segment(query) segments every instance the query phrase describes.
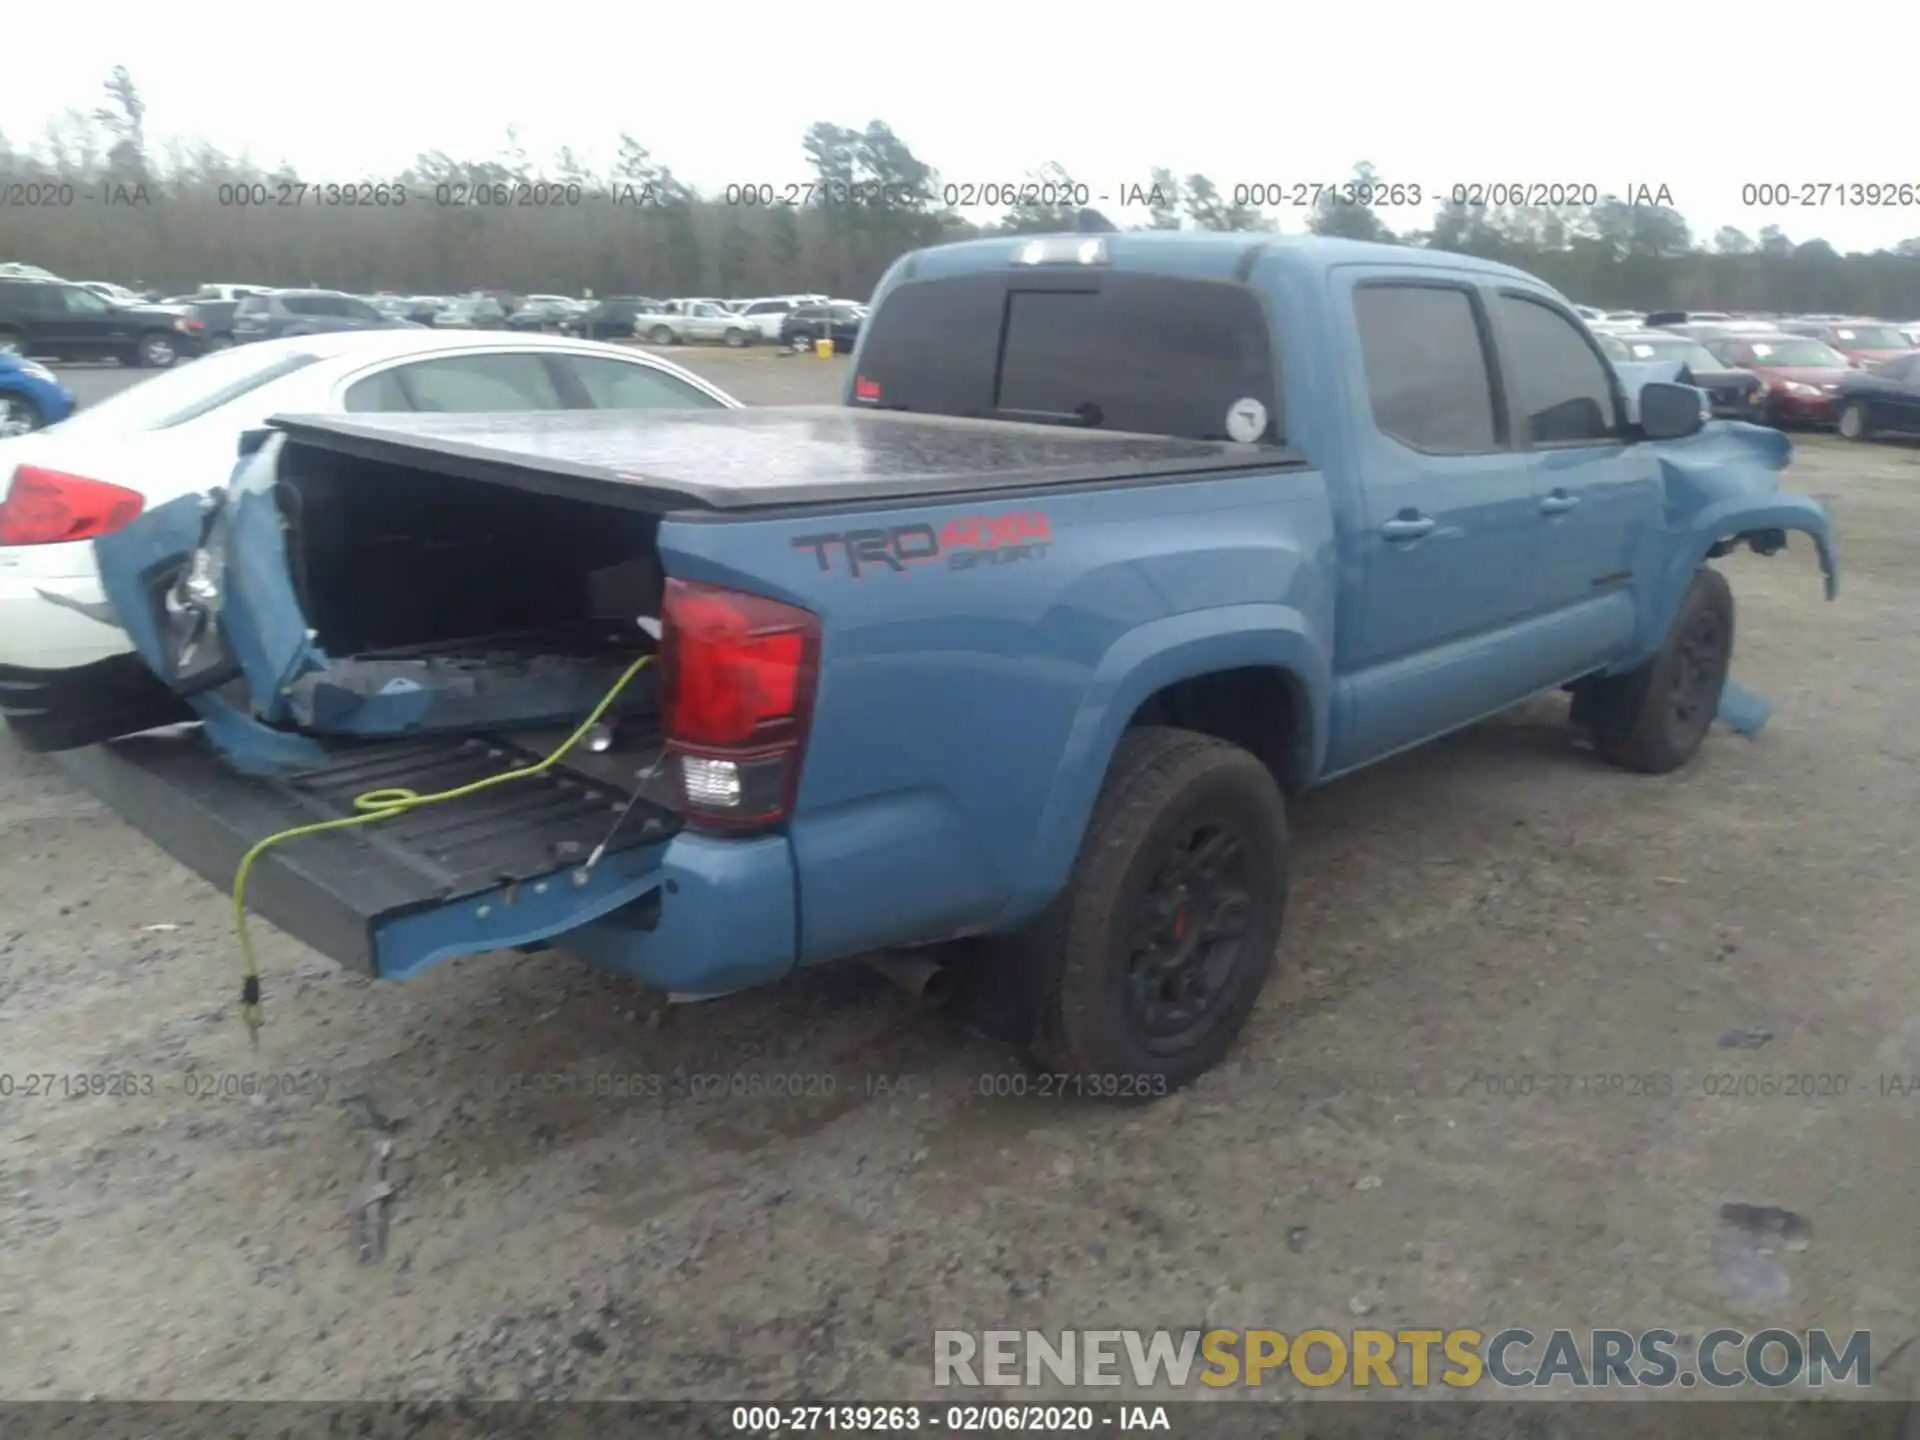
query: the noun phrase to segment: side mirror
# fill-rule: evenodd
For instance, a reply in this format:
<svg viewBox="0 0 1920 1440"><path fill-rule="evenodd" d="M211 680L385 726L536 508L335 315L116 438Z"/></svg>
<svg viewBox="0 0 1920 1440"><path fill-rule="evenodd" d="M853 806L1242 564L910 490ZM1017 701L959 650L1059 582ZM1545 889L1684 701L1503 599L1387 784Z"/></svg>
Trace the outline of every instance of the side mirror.
<svg viewBox="0 0 1920 1440"><path fill-rule="evenodd" d="M1639 425L1644 438L1651 440L1678 440L1699 433L1705 422L1700 392L1692 386L1661 382L1651 382L1642 387L1639 396Z"/></svg>

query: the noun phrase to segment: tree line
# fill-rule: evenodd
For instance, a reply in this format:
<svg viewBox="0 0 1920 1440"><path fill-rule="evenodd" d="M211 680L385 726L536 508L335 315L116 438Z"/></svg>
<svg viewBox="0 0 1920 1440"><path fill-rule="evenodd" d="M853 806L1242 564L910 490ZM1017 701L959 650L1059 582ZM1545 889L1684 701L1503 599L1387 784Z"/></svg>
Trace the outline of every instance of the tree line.
<svg viewBox="0 0 1920 1440"><path fill-rule="evenodd" d="M510 126L498 153L482 160L426 151L396 176L314 177L257 165L205 142L150 144L143 96L124 67L111 72L97 107L65 111L28 145L0 139L0 260L36 264L63 275L179 291L210 280L446 294L483 288L568 294L731 295L809 291L864 297L893 258L914 247L972 236L1072 228L1088 192L1059 164L1039 164L1009 187L948 184L885 123L812 125L801 139L810 179L801 185L741 184L702 194L633 135L618 135L611 164L596 170L566 147L544 161L528 155ZM1374 201L1387 193L1369 163L1355 165L1351 184L1322 191L1305 216L1316 233L1454 250L1512 263L1591 305L1920 315L1920 236L1881 251L1841 253L1823 239L1796 241L1772 225L1751 236L1730 227L1701 238L1672 206L1604 195L1589 205L1475 206L1443 197L1426 229L1395 234ZM1204 175L1153 168L1110 219L1126 228L1270 231L1276 222ZM1002 210L989 224L971 218L984 203Z"/></svg>

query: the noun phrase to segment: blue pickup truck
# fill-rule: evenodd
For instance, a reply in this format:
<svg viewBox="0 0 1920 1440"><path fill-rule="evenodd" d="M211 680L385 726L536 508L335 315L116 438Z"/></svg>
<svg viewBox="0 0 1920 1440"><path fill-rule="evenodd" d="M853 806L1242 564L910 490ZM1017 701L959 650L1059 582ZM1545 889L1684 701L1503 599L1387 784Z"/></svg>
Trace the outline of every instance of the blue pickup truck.
<svg viewBox="0 0 1920 1440"><path fill-rule="evenodd" d="M263 855L248 896L263 916L342 963L401 979L454 955L550 946L679 995L716 995L778 980L798 967L880 951L920 957L1045 1065L1111 1094L1164 1094L1222 1057L1275 966L1288 878L1287 797L1558 687L1601 755L1632 772L1672 772L1701 748L1728 682L1735 607L1714 558L1811 535L1833 596L1834 542L1821 506L1777 487L1791 448L1775 431L1706 420L1698 390L1654 382L1630 394L1564 298L1524 272L1460 255L1317 238L1119 232L970 241L905 255L881 281L839 406L701 412L284 416L253 436L221 489L161 506L95 543L109 596L155 679L152 722L199 718L74 751L71 766L159 845L221 885L262 837L344 817L371 791L458 795L365 824L298 836Z"/></svg>

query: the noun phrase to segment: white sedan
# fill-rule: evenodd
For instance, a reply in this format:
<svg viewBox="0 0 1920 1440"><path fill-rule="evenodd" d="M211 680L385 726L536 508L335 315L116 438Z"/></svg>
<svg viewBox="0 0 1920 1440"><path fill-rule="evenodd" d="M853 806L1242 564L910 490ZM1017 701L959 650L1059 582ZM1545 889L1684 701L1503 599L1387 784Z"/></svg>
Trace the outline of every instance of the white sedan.
<svg viewBox="0 0 1920 1440"><path fill-rule="evenodd" d="M492 412L573 409L736 409L741 402L683 368L640 351L566 337L415 329L333 333L261 342L221 352L135 384L57 425L0 442L0 694L0 711L21 742L35 749L88 742L75 734L109 726L114 708L152 683L105 601L90 542L161 502L225 484L237 462L239 438L275 414L335 412Z"/></svg>

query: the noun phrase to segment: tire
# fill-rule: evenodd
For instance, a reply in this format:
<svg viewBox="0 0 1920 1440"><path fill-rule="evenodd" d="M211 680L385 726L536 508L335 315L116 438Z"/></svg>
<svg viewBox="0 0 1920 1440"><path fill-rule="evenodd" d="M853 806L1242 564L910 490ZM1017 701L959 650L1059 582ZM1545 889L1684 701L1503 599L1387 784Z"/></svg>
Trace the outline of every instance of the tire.
<svg viewBox="0 0 1920 1440"><path fill-rule="evenodd" d="M658 346L668 346L675 343L676 337L669 327L662 325L657 325L648 332L648 343Z"/></svg>
<svg viewBox="0 0 1920 1440"><path fill-rule="evenodd" d="M730 348L745 348L750 342L750 337L747 331L736 328L730 328L725 335L725 344Z"/></svg>
<svg viewBox="0 0 1920 1440"><path fill-rule="evenodd" d="M140 337L133 356L133 363L143 368L165 369L173 365L178 358L178 350L170 336L160 331L150 331Z"/></svg>
<svg viewBox="0 0 1920 1440"><path fill-rule="evenodd" d="M811 352L813 348L813 342L811 338L796 334L789 343L789 347L795 354L806 354Z"/></svg>
<svg viewBox="0 0 1920 1440"><path fill-rule="evenodd" d="M1039 983L1028 1051L1043 1071L1075 1077L1083 1095L1125 1100L1154 1098L1187 1084L1219 1063L1243 1026L1275 965L1286 895L1289 851L1284 802L1271 773L1248 751L1194 732L1142 726L1125 733L1112 760L1069 885L1029 931L1009 944ZM1193 858L1212 854L1222 859L1209 886ZM1201 948L1214 925L1224 928L1211 949ZM1195 903L1213 913L1196 922Z"/></svg>
<svg viewBox="0 0 1920 1440"><path fill-rule="evenodd" d="M0 391L0 439L27 433L42 427L46 418L35 403L26 396Z"/></svg>
<svg viewBox="0 0 1920 1440"><path fill-rule="evenodd" d="M10 354L24 356L24 340L18 331L10 329L0 329L0 354Z"/></svg>
<svg viewBox="0 0 1920 1440"><path fill-rule="evenodd" d="M1864 402L1856 400L1847 403L1842 409L1837 419L1836 430L1841 437L1856 442L1872 439L1871 429L1868 423L1867 408Z"/></svg>
<svg viewBox="0 0 1920 1440"><path fill-rule="evenodd" d="M1601 756L1618 767L1646 774L1667 774L1687 764L1700 749L1715 720L1729 669L1734 637L1735 608L1731 589L1722 573L1704 566L1697 570L1660 651L1637 671L1593 683L1580 708Z"/></svg>

